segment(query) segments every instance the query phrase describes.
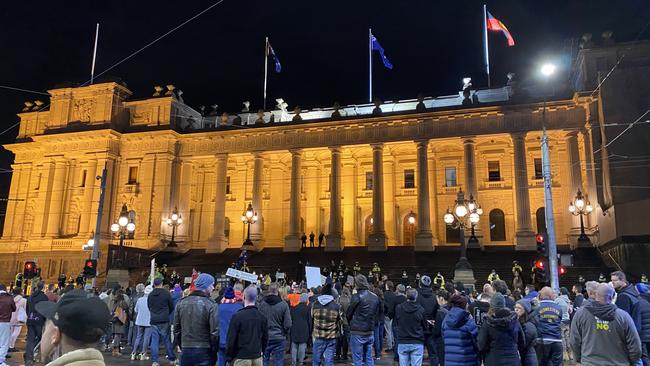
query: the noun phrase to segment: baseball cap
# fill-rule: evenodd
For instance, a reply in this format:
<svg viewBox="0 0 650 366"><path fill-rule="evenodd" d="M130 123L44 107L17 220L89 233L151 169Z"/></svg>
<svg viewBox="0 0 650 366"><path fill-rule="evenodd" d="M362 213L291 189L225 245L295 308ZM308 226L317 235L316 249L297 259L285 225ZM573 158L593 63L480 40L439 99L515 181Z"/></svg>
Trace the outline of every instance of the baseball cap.
<svg viewBox="0 0 650 366"><path fill-rule="evenodd" d="M52 321L66 336L83 343L90 343L98 341L105 332L110 320L110 313L106 304L97 297L89 297L87 293L79 289L75 289L63 295L58 303L46 301L40 302L35 306L36 311Z"/></svg>

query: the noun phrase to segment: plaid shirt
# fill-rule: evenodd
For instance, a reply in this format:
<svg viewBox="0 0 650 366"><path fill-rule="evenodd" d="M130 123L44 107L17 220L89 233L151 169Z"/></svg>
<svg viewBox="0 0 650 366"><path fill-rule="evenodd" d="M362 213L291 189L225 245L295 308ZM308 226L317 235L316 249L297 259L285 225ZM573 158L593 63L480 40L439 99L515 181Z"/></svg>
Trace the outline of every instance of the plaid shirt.
<svg viewBox="0 0 650 366"><path fill-rule="evenodd" d="M334 339L340 334L342 315L339 304L332 300L325 305L318 301L315 302L312 308L312 321L313 337L317 338Z"/></svg>

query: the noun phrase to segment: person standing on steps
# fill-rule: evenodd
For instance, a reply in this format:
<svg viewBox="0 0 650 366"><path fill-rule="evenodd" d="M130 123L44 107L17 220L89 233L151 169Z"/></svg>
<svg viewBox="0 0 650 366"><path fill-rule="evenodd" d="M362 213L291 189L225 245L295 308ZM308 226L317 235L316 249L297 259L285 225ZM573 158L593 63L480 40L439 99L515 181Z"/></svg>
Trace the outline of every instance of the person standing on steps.
<svg viewBox="0 0 650 366"><path fill-rule="evenodd" d="M304 248L306 247L307 237L305 233L303 232L300 238L301 242L301 247Z"/></svg>
<svg viewBox="0 0 650 366"><path fill-rule="evenodd" d="M322 232L321 231L318 237L318 246L319 248L322 247L325 236L326 235Z"/></svg>
<svg viewBox="0 0 650 366"><path fill-rule="evenodd" d="M310 247L314 247L315 235L313 231L309 234L309 237Z"/></svg>

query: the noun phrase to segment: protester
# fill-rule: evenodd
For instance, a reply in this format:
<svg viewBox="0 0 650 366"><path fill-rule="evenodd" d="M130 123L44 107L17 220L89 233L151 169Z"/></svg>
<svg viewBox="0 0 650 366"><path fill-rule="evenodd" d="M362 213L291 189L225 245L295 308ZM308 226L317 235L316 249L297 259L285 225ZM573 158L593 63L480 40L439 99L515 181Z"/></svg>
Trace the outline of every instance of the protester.
<svg viewBox="0 0 650 366"><path fill-rule="evenodd" d="M442 333L444 341L444 351L445 349L444 362L445 366L480 366L480 359L478 353L477 343L478 329L471 315L465 310L467 306L467 299L464 295L453 294L449 300L450 309L444 320L442 327Z"/></svg>
<svg viewBox="0 0 650 366"><path fill-rule="evenodd" d="M284 366L284 356L286 336L292 325L290 312L288 304L279 297L278 284L274 283L269 286L269 293L259 305L259 311L266 317L268 326L268 343L264 353L264 366L268 366L270 357L274 356L276 366Z"/></svg>
<svg viewBox="0 0 650 366"><path fill-rule="evenodd" d="M520 354L524 352L525 344L524 333L517 318L517 314L507 308L505 299L501 293L497 293L490 299L490 309L486 317L483 325L480 329L478 337L478 347L484 358L484 366L496 366L501 364L514 366L521 365Z"/></svg>
<svg viewBox="0 0 650 366"><path fill-rule="evenodd" d="M16 306L16 310L12 313L11 324L12 328L11 337L9 344L9 352L16 352L15 344L17 339L21 332L22 328L25 323L27 319L27 299L22 296L22 291L19 287L15 287L12 292L14 297L14 302Z"/></svg>
<svg viewBox="0 0 650 366"><path fill-rule="evenodd" d="M407 301L399 305L396 310L395 321L398 330L399 342L398 348L399 362L400 366L420 366L423 360L425 336L425 330L428 326L425 310L417 301L418 297L418 292L414 289L407 289L406 296ZM426 277L428 281L424 280L430 285L430 278L424 275L421 280ZM429 336L433 344L432 335Z"/></svg>
<svg viewBox="0 0 650 366"><path fill-rule="evenodd" d="M386 338L386 351L392 351L394 344L393 338L392 321L393 321L389 313L392 311L395 297L395 287L392 281L389 280L385 282L384 301L384 326Z"/></svg>
<svg viewBox="0 0 650 366"><path fill-rule="evenodd" d="M214 289L215 280L213 276L207 273L200 273L195 282L195 290L188 296L180 300L174 311L174 339L182 349L181 358L181 365L210 366L215 366L218 350L219 324L217 304L209 297Z"/></svg>
<svg viewBox="0 0 650 366"><path fill-rule="evenodd" d="M437 354L435 346L435 342L433 336L433 325L429 321L435 320L439 305L431 288L432 281L430 277L426 275L420 277L419 286L417 290L418 295L417 298L417 303L423 308L425 321L424 324L424 345L427 351L428 357L431 365L435 365L439 363L438 359L443 356Z"/></svg>
<svg viewBox="0 0 650 366"><path fill-rule="evenodd" d="M640 294L635 285L628 282L625 273L618 271L611 274L612 285L617 291L616 301L615 303L618 308L626 312L631 316L642 342L650 342L650 304ZM642 359L644 366L650 365L650 359L647 348L643 346L643 352Z"/></svg>
<svg viewBox="0 0 650 366"><path fill-rule="evenodd" d="M371 287L371 291L376 295L379 301L379 305L375 320L375 327L373 331L374 348L375 356L377 361L381 359L381 355L383 347L384 329L384 304L383 291L378 287Z"/></svg>
<svg viewBox="0 0 650 366"><path fill-rule="evenodd" d="M41 358L46 362L51 361L46 366L105 366L103 355L94 347L105 332L106 326L112 317L105 303L95 297L88 297L84 290L76 289L66 293L57 304L47 301L39 301L35 306L34 311L46 318L40 349Z"/></svg>
<svg viewBox="0 0 650 366"><path fill-rule="evenodd" d="M112 330L113 340L112 342L113 356L121 356L121 341L126 329L125 327L128 321L128 309L129 307L125 299L123 291L119 289L111 300L109 309L113 315L111 322L112 324Z"/></svg>
<svg viewBox="0 0 650 366"><path fill-rule="evenodd" d="M347 361L348 357L349 340L350 336L350 330L349 323L346 316L348 310L350 305L351 299L351 292L349 288L345 287L341 290L341 295L339 298L339 302L341 306L342 318L342 332L338 339L335 359L345 361Z"/></svg>
<svg viewBox="0 0 650 366"><path fill-rule="evenodd" d="M573 301L573 305L574 309L576 309L582 306L584 301L583 288L582 284L577 284L573 285L572 290L573 293L575 297Z"/></svg>
<svg viewBox="0 0 650 366"><path fill-rule="evenodd" d="M483 287L483 292L478 296L478 300L473 302L469 305L468 310L473 317L476 323L479 328L481 327L488 312L489 312L491 299L495 292L491 284L485 284Z"/></svg>
<svg viewBox="0 0 650 366"><path fill-rule="evenodd" d="M128 343L135 349L135 341L137 337L138 326L134 323L137 319L137 315L136 306L139 299L144 296L145 284L140 283L135 286L135 293L131 297L129 314L131 315L131 319L128 335ZM89 289L84 289L88 291L88 290L92 289L92 284Z"/></svg>
<svg viewBox="0 0 650 366"><path fill-rule="evenodd" d="M54 291L56 291L55 286L54 284L49 284L45 293L48 299L48 301L54 302L58 302L59 300L59 295Z"/></svg>
<svg viewBox="0 0 650 366"><path fill-rule="evenodd" d="M170 326L169 319L170 315L174 309L172 300L169 292L163 288L163 281L159 277L153 280L154 288L148 297L147 304L151 314L150 321L152 334L151 353L152 366L159 366L159 350L161 340L165 346L167 357L174 364L176 360L170 337ZM198 276L194 284L196 286Z"/></svg>
<svg viewBox="0 0 650 366"><path fill-rule="evenodd" d="M379 300L376 295L369 291L369 285L365 276L359 273L355 278L355 287L357 292L353 295L346 315L350 326L350 344L354 366L362 366L364 362L368 366L374 366L374 361L372 357L372 350L374 342L373 334L379 305Z"/></svg>
<svg viewBox="0 0 650 366"><path fill-rule="evenodd" d="M332 279L328 277L326 283L321 290L321 294L313 305L311 312L313 333L313 366L320 366L321 356L324 360L324 366L333 366L337 335L340 331L341 327L341 310L340 306L334 299L332 285Z"/></svg>
<svg viewBox="0 0 650 366"><path fill-rule="evenodd" d="M10 343L11 335L12 331L11 326L12 313L14 313L17 308L13 297L7 293L6 288L3 284L0 284L0 366L6 366L5 362Z"/></svg>
<svg viewBox="0 0 650 366"><path fill-rule="evenodd" d="M227 336L231 321L234 314L243 308L242 304L236 300L234 288L229 286L230 287L225 288L222 300L218 306L219 328L219 340L218 363L219 366L226 366L227 358L226 354Z"/></svg>
<svg viewBox="0 0 650 366"><path fill-rule="evenodd" d="M436 353L438 360L438 365L444 366L445 355L444 348L444 343L442 331L442 327L444 320L448 313L448 309L447 308L450 295L446 290L442 289L437 291L436 296L437 302L439 306L435 319L433 326L433 336L436 349Z"/></svg>
<svg viewBox="0 0 650 366"><path fill-rule="evenodd" d="M572 354L570 348L569 340L569 336L571 317L571 313L573 312L573 308L568 296L568 292L567 288L563 287L560 290L560 295L556 297L554 301L561 307L562 311L561 331L564 354L564 359L572 360Z"/></svg>
<svg viewBox="0 0 650 366"><path fill-rule="evenodd" d="M607 284L598 284L594 300L589 302L576 312L571 330L570 341L575 360L585 366L598 366L602 365L623 366L636 365L642 355L642 351L640 339L630 315L611 303L614 295L614 289Z"/></svg>
<svg viewBox="0 0 650 366"><path fill-rule="evenodd" d="M48 301L47 296L43 293L44 283L39 281L33 286L31 295L27 298L27 336L24 357L25 366L31 366L33 363L33 352L35 347L41 340L41 336L43 332L43 327L45 323L45 318L38 311L35 307L39 302Z"/></svg>
<svg viewBox="0 0 650 366"><path fill-rule="evenodd" d="M495 279L497 280L492 281L492 286L494 289L495 293L499 293L504 296L506 307L511 310L514 310L515 301L511 298L508 295L508 287L505 281L499 279Z"/></svg>
<svg viewBox="0 0 650 366"><path fill-rule="evenodd" d="M307 343L310 337L310 312L307 303L309 297L308 293L303 293L299 295L298 304L290 309L292 324L290 332L291 350L291 366L303 366L306 353Z"/></svg>
<svg viewBox="0 0 650 366"><path fill-rule="evenodd" d="M588 298L584 300L583 305L584 306L585 306L587 302L593 301L594 298L595 300L596 295L597 287L598 289L599 282L595 281L587 281L585 284L585 289L587 293Z"/></svg>
<svg viewBox="0 0 650 366"><path fill-rule="evenodd" d="M549 365L556 366L561 366L563 363L563 351L561 331L562 309L554 300L555 295L553 291L550 287L545 287L540 290L539 294L540 302L539 307L535 312L533 317L537 327L538 339L536 347L538 360L541 366L545 366Z"/></svg>
<svg viewBox="0 0 650 366"><path fill-rule="evenodd" d="M143 289L142 294L137 296L138 299L134 308L135 318L136 337L132 347L131 360L147 360L147 348L149 347L151 338L151 326L150 321L151 315L148 306L148 297L153 290L153 286L149 285ZM137 353L139 349L141 352Z"/></svg>
<svg viewBox="0 0 650 366"><path fill-rule="evenodd" d="M396 287L396 291L395 296L392 300L391 308L390 306L389 311L389 317L394 320L396 307L406 301L406 287L402 284L398 284ZM399 340L397 327L392 323L393 341L394 361L399 362L399 356L397 351Z"/></svg>
<svg viewBox="0 0 650 366"><path fill-rule="evenodd" d="M262 353L266 350L268 341L268 333L267 318L255 306L257 298L257 288L253 286L249 286L243 293L244 308L238 311L232 317L228 330L226 345L226 351L227 361L233 366L262 366Z"/></svg>
<svg viewBox="0 0 650 366"><path fill-rule="evenodd" d="M520 350L521 366L538 366L538 361L535 349L537 338L537 328L532 322L530 316L532 309L530 301L522 298L521 300L517 301L515 307L515 313L516 313L524 334L525 343L524 347Z"/></svg>

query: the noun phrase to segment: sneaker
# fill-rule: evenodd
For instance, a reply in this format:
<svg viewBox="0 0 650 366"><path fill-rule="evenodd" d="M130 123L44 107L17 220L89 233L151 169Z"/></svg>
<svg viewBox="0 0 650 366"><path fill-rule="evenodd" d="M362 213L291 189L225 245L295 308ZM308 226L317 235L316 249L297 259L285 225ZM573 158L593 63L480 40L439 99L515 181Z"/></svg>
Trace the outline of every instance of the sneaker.
<svg viewBox="0 0 650 366"><path fill-rule="evenodd" d="M147 355L146 353L142 353L139 355L139 359L143 361L149 360L150 359Z"/></svg>
<svg viewBox="0 0 650 366"><path fill-rule="evenodd" d="M132 353L130 359L132 360L130 361L135 361L137 359L137 355L134 353Z"/></svg>
<svg viewBox="0 0 650 366"><path fill-rule="evenodd" d="M153 366L159 366L161 365L157 362L153 362L152 365Z"/></svg>

